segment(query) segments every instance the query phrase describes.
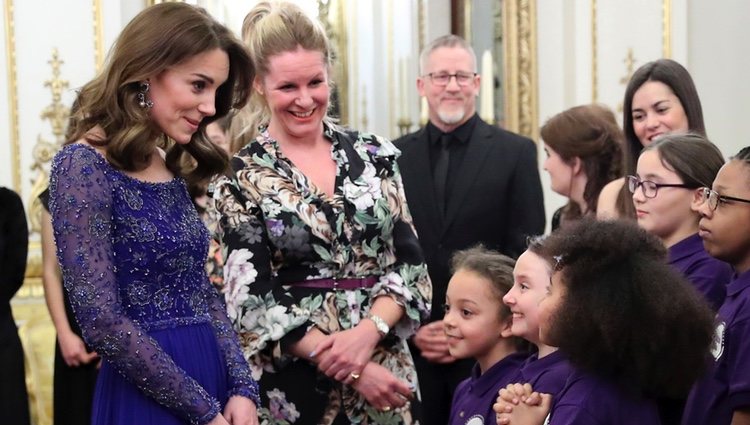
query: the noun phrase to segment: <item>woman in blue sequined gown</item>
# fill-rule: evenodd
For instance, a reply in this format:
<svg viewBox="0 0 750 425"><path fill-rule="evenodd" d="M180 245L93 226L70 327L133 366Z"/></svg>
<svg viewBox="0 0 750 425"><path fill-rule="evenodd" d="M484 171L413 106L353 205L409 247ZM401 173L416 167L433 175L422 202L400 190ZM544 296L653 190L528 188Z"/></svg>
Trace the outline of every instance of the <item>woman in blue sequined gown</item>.
<svg viewBox="0 0 750 425"><path fill-rule="evenodd" d="M54 159L50 183L50 207L64 285L86 342L103 358L94 402L92 424L257 424L258 388L250 373L221 299L208 281L204 266L209 236L189 198L184 179L203 179L225 169L226 156L205 137L206 123L245 103L252 73L246 52L230 31L215 21L203 10L181 3L163 3L144 10L126 26L114 47L104 71L79 91L78 105L71 118L71 140Z"/></svg>

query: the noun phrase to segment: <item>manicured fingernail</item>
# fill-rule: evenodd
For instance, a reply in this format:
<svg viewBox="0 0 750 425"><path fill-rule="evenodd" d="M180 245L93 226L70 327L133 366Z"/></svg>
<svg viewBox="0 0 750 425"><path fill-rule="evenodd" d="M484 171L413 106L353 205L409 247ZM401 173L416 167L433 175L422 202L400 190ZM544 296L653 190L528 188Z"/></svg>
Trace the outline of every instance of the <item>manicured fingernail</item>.
<svg viewBox="0 0 750 425"><path fill-rule="evenodd" d="M309 356L310 358L315 357L317 353L315 352L317 351L311 351L309 354Z"/></svg>

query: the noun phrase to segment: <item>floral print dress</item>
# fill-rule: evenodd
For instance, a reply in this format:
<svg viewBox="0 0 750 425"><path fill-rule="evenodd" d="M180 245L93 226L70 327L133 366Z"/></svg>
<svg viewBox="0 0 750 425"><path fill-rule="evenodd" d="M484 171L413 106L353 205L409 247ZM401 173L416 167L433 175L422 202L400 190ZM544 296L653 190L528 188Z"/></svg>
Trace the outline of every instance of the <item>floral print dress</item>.
<svg viewBox="0 0 750 425"><path fill-rule="evenodd" d="M398 378L418 387L413 361L405 341L429 315L431 300L431 285L407 206L400 176L395 159L399 152L389 141L374 135L353 132L326 125L325 136L332 142L331 155L338 167L334 194L331 198L313 185L281 152L278 144L265 129L233 158L234 178L224 177L217 182L214 198L221 217L220 227L225 255L225 294L229 315L238 331L254 377L260 381L262 392L261 424L336 424L341 423L380 424L417 423L417 400L396 411L383 412L371 406L352 388L330 379L317 371L313 363L290 356L287 348L314 326L328 334L354 327L365 317L375 297L389 296L406 310L401 320L375 349L372 359L388 369ZM374 277L378 280L371 288L339 290L294 286L299 282L326 278L341 279Z"/></svg>

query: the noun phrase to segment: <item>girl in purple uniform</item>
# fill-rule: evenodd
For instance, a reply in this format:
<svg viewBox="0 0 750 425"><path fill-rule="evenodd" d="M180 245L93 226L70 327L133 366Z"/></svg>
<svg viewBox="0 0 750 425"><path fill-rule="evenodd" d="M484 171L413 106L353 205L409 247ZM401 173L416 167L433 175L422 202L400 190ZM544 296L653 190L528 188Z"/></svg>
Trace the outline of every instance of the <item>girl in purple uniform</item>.
<svg viewBox="0 0 750 425"><path fill-rule="evenodd" d="M684 274L698 291L704 295L714 309L718 310L724 299L726 286L731 277L731 266L710 256L705 250L698 232L698 223L700 216L697 209L702 202L703 187L710 186L724 162L723 156L717 147L698 134L666 135L644 149L638 160L636 174L627 178L634 205L639 226L658 237L668 249L669 264Z"/></svg>
<svg viewBox="0 0 750 425"><path fill-rule="evenodd" d="M460 383L455 390L451 408L450 425L481 425L495 417L492 407L499 390L513 381L528 353L518 351L522 339L513 337L511 330L511 310L502 303L502 298L513 285L513 259L480 246L458 252L453 256L452 265L454 272L447 288L444 323L450 354L457 359L472 358L476 360L470 377Z"/></svg>
<svg viewBox="0 0 750 425"><path fill-rule="evenodd" d="M622 221L596 221L585 219L550 236L544 241L543 254L554 266L547 296L540 303L540 339L546 343L558 346L575 368L565 385L553 401L550 395L537 393L531 385L512 384L501 391L496 409L499 424L523 425L548 423L553 425L568 424L624 424L656 425L661 424L654 397L679 397L684 395L701 372L710 347L713 325L712 312L701 297L679 273L666 264L663 244L656 238L633 224Z"/></svg>
<svg viewBox="0 0 750 425"><path fill-rule="evenodd" d="M750 231L750 147L745 147L720 170L712 186L703 190L703 202L699 209L702 218L699 223L701 236L706 250L714 257L727 262L733 267L735 273L727 288L727 295L718 313L718 320L712 353L714 361L706 375L695 385L690 394L683 418L683 425L703 424L722 425L750 424L750 329Z"/></svg>
<svg viewBox="0 0 750 425"><path fill-rule="evenodd" d="M546 296L552 270L550 265L542 255L543 237L530 238L528 249L517 259L513 274L514 281L512 289L503 297L504 303L508 306L513 314L511 331L514 335L524 339L535 346L537 351L524 362L514 382L530 383L538 391L554 395L562 389L571 371L570 365L563 354L554 346L548 344L540 339L539 303Z"/></svg>

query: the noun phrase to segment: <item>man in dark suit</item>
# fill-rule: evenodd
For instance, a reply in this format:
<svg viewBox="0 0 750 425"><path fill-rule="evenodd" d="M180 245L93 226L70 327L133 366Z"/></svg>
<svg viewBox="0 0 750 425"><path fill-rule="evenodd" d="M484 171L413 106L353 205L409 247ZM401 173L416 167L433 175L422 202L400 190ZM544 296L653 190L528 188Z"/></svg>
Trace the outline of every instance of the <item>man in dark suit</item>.
<svg viewBox="0 0 750 425"><path fill-rule="evenodd" d="M412 350L417 369L425 414L425 424L447 424L453 390L460 381L469 376L473 360L457 360L450 356L442 322L446 291L450 275L450 259L454 252L480 243L515 258L525 250L527 236L544 233L545 220L542 190L539 176L535 144L531 140L485 123L476 113L476 97L479 91L480 79L476 72L476 58L472 48L460 37L451 35L438 38L426 47L420 57L421 76L417 81L418 92L427 99L429 107L429 122L425 128L394 141L403 154L398 159L408 203L425 257L433 286L433 300L431 322L422 326L412 340Z"/></svg>

